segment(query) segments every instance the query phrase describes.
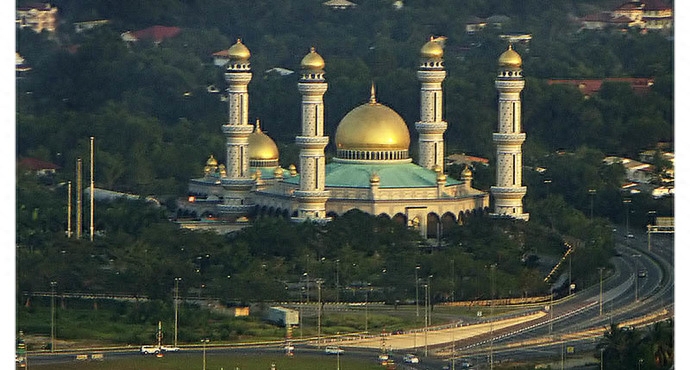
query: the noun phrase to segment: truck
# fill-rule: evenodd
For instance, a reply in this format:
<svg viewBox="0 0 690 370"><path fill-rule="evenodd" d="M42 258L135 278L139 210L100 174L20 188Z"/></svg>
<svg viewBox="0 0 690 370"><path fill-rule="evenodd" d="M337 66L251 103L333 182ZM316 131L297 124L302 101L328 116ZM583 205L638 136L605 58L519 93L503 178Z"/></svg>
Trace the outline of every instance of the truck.
<svg viewBox="0 0 690 370"><path fill-rule="evenodd" d="M298 311L279 306L273 306L268 309L266 316L267 321L280 326L286 327L290 327L299 325L299 313Z"/></svg>

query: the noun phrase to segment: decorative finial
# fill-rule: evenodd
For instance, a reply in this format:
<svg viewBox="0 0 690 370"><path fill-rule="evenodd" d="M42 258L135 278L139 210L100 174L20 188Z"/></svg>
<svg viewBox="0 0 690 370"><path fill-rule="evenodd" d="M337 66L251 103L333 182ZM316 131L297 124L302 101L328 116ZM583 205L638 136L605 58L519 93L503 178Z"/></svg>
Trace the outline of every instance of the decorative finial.
<svg viewBox="0 0 690 370"><path fill-rule="evenodd" d="M509 43L509 47L508 50L512 50L512 43Z"/></svg>
<svg viewBox="0 0 690 370"><path fill-rule="evenodd" d="M257 117L255 127L255 132L261 132L260 123L260 121Z"/></svg>
<svg viewBox="0 0 690 370"><path fill-rule="evenodd" d="M373 81L372 80L371 89L371 93L369 103L372 104L376 104L376 98L375 85Z"/></svg>
<svg viewBox="0 0 690 370"><path fill-rule="evenodd" d="M313 46L310 47L310 52L313 53L315 53L315 47Z"/></svg>

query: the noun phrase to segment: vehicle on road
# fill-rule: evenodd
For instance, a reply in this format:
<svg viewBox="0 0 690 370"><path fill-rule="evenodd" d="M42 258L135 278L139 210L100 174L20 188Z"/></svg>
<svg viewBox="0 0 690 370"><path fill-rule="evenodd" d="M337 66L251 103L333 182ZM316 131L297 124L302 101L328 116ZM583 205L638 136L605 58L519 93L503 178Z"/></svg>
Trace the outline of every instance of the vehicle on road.
<svg viewBox="0 0 690 370"><path fill-rule="evenodd" d="M140 350L140 353L145 354L157 354L161 352L161 347L155 346L142 346Z"/></svg>
<svg viewBox="0 0 690 370"><path fill-rule="evenodd" d="M638 270L638 275L637 273L638 278L645 278L647 275L647 271L645 270Z"/></svg>
<svg viewBox="0 0 690 370"><path fill-rule="evenodd" d="M180 348L175 346L166 346L164 345L160 347L160 348L162 352L179 352L180 350Z"/></svg>
<svg viewBox="0 0 690 370"><path fill-rule="evenodd" d="M344 352L344 350L336 346L327 346L325 350L325 353L331 355L339 354L343 354Z"/></svg>
<svg viewBox="0 0 690 370"><path fill-rule="evenodd" d="M419 359L416 355L412 354L405 354L403 358L403 362L408 363L419 363Z"/></svg>

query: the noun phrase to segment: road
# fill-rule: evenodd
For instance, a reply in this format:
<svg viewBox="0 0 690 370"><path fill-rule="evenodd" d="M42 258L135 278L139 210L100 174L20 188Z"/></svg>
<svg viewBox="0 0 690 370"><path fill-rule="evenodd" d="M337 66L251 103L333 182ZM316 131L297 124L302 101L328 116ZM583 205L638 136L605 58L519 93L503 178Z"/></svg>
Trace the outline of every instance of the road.
<svg viewBox="0 0 690 370"><path fill-rule="evenodd" d="M555 302L548 312L541 306L526 307L523 313L509 319L426 332L422 329L407 333L383 337L353 338L335 343L346 349L348 356L359 356L375 360L382 347L392 350L397 363L401 363L405 352L415 352L420 356L421 364L405 364L398 367L409 369L440 369L450 359L467 359L475 364L475 369L489 368L489 363L510 362L539 358L552 359L564 359L576 357L579 353L592 351L607 326L614 322L632 326L644 325L646 321L651 321L673 316L674 292L673 235L654 235L648 252L647 237L627 238L621 233L617 233L616 240L619 256L612 259L616 272L602 280L602 293L597 285ZM43 354L32 356L31 361L36 364L74 361L74 354ZM282 345L274 344L268 347L240 348L214 348L207 351L282 351ZM315 342L296 345L298 353L319 353ZM108 352L108 358L140 355L136 349ZM640 270L646 271L646 277L637 277ZM202 350L186 348L185 352ZM596 361L590 354L589 361Z"/></svg>

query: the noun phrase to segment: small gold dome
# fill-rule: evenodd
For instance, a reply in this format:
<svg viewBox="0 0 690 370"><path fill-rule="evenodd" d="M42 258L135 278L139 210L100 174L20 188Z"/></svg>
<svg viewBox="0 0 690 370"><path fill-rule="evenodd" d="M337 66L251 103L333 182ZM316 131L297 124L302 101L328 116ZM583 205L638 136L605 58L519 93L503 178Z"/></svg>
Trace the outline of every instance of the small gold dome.
<svg viewBox="0 0 690 370"><path fill-rule="evenodd" d="M279 160L279 154L278 147L272 139L261 131L259 119L257 120L254 132L249 135L249 160Z"/></svg>
<svg viewBox="0 0 690 370"><path fill-rule="evenodd" d="M297 175L297 170L295 165L294 164L290 164L288 168L290 175L294 177L295 176Z"/></svg>
<svg viewBox="0 0 690 370"><path fill-rule="evenodd" d="M436 58L442 58L444 52L441 43L436 40L432 37L428 42L424 44L420 51L421 57L429 59Z"/></svg>
<svg viewBox="0 0 690 370"><path fill-rule="evenodd" d="M380 182L380 178L378 174L375 172L373 172L370 177L370 183L374 184L375 182L376 184Z"/></svg>
<svg viewBox="0 0 690 370"><path fill-rule="evenodd" d="M283 169L279 166L278 166L273 170L274 177L278 178L282 178L283 174Z"/></svg>
<svg viewBox="0 0 690 370"><path fill-rule="evenodd" d="M249 49L242 43L240 39L238 39L237 42L228 49L228 57L233 60L245 61L249 59L251 55Z"/></svg>
<svg viewBox="0 0 690 370"><path fill-rule="evenodd" d="M370 102L359 106L350 111L340 122L336 130L335 139L337 149L352 150L409 150L410 136L408 128L402 117L391 108L376 102L373 87Z"/></svg>
<svg viewBox="0 0 690 370"><path fill-rule="evenodd" d="M472 172L467 165L466 165L464 169L461 173L461 177L465 178L467 177L471 177L473 176Z"/></svg>
<svg viewBox="0 0 690 370"><path fill-rule="evenodd" d="M207 161L206 164L208 166L217 166L218 164L217 160L215 159L213 155L211 155Z"/></svg>
<svg viewBox="0 0 690 370"><path fill-rule="evenodd" d="M512 45L510 44L508 49L500 55L498 62L500 67L509 67L520 68L522 64L522 60L519 54L512 49Z"/></svg>
<svg viewBox="0 0 690 370"><path fill-rule="evenodd" d="M319 54L315 52L315 48L312 46L310 52L302 59L301 64L301 69L306 70L323 70L325 67L325 62L323 58Z"/></svg>

